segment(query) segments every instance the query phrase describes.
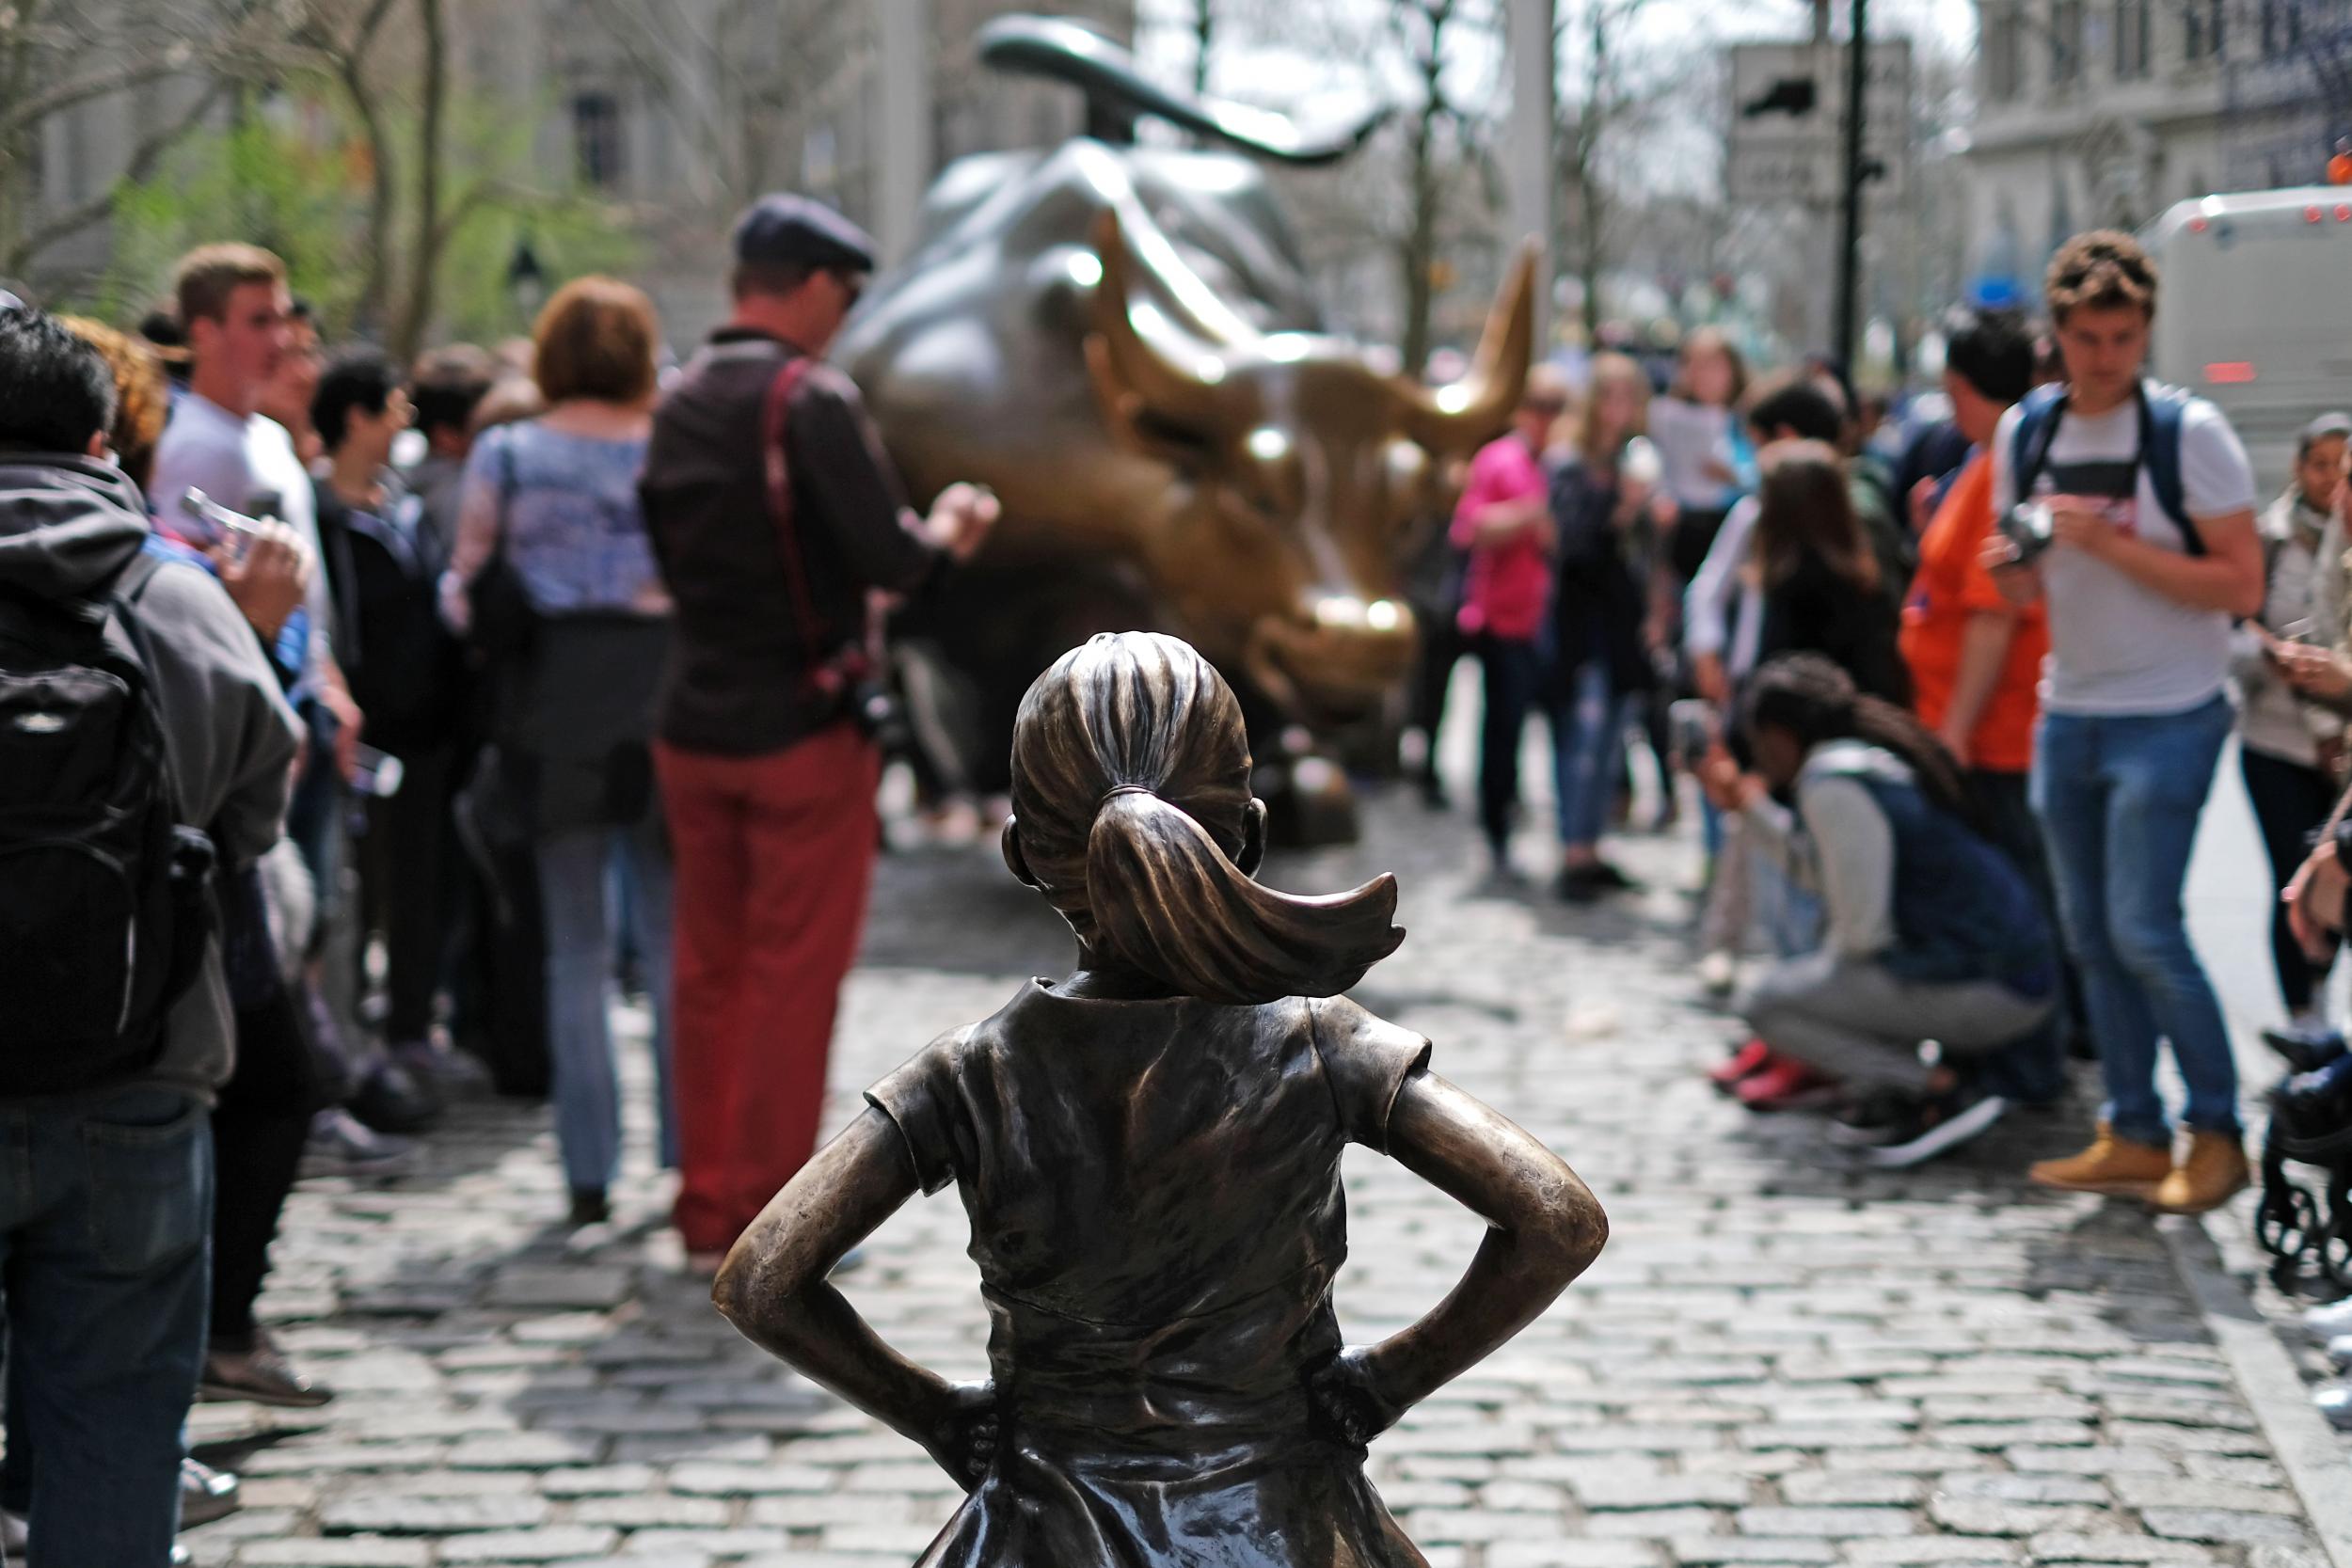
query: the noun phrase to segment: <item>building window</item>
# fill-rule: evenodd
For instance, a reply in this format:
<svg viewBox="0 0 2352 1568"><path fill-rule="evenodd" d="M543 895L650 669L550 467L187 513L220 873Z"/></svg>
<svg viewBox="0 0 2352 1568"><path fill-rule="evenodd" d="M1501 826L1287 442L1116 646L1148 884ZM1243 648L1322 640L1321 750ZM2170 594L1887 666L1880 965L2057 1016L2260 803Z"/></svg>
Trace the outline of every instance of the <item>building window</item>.
<svg viewBox="0 0 2352 1568"><path fill-rule="evenodd" d="M2054 85L2069 84L2078 80L2083 72L2085 9L2082 0L2053 0L2050 12L2051 80Z"/></svg>
<svg viewBox="0 0 2352 1568"><path fill-rule="evenodd" d="M831 193L838 177L838 156L836 134L832 124L822 123L809 128L803 137L803 181L809 188Z"/></svg>
<svg viewBox="0 0 2352 1568"><path fill-rule="evenodd" d="M2184 14L2185 57L2191 61L2221 58L2225 52L2224 17L2225 0L2187 0Z"/></svg>
<svg viewBox="0 0 2352 1568"><path fill-rule="evenodd" d="M2297 49L2302 42L2301 0L2261 0L2259 15L2261 53L2265 59L2273 59Z"/></svg>
<svg viewBox="0 0 2352 1568"><path fill-rule="evenodd" d="M2022 84L2021 21L2014 6L2004 6L1997 8L1989 8L1982 13L1984 85L1987 97L1994 101L2012 101L2018 96Z"/></svg>
<svg viewBox="0 0 2352 1568"><path fill-rule="evenodd" d="M580 179L592 188L609 189L620 184L625 169L625 144L620 106L615 95L601 90L578 93L571 103L577 164Z"/></svg>
<svg viewBox="0 0 2352 1568"><path fill-rule="evenodd" d="M2151 64L2152 0L2116 0L2114 18L2114 75L2119 80L2145 79L2149 74Z"/></svg>

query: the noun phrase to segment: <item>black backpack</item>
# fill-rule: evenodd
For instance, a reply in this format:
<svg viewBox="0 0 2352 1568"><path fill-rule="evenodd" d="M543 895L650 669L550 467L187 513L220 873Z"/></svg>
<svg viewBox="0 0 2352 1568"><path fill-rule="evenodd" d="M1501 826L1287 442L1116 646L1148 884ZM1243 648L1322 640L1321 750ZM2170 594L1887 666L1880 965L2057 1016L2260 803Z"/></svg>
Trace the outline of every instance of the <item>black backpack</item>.
<svg viewBox="0 0 2352 1568"><path fill-rule="evenodd" d="M143 551L95 596L60 602L0 592L0 1099L96 1089L137 1075L163 1052L169 1010L194 981L217 918L211 891L214 847L203 833L182 824L179 790L152 684L149 645L133 609L161 563Z"/></svg>

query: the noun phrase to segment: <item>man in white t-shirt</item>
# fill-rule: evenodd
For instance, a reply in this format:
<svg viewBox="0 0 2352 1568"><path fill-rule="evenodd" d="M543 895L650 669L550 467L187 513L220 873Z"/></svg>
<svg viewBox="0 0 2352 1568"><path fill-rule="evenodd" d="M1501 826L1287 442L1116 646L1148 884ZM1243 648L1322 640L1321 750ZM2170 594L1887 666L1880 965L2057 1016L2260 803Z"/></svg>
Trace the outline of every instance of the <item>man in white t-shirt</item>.
<svg viewBox="0 0 2352 1568"><path fill-rule="evenodd" d="M313 485L284 428L256 412L264 387L277 372L289 345L291 301L281 262L265 249L234 244L204 246L183 259L176 272L175 293L190 352L190 376L157 445L150 486L150 502L173 532L195 527L181 516L180 499L192 487L235 512L274 515L295 530L315 561L320 557ZM303 694L313 696L335 717L337 761L347 778L353 769L362 720L334 659L326 574L313 571L307 603L308 637Z"/></svg>
<svg viewBox="0 0 2352 1568"><path fill-rule="evenodd" d="M2146 1197L2164 1212L2204 1212L2247 1185L2233 1050L2216 995L2187 938L2181 901L2192 840L2234 711L2225 692L2233 617L2260 612L2265 577L2249 464L2227 420L2210 404L2141 380L2157 288L2153 265L2131 236L2103 230L2074 237L2051 261L2045 291L2067 381L2005 415L1993 441L1994 517L2014 520L1986 548L2005 594L2022 604L2046 594L2051 637L2031 785L2103 1068L2106 1095L2098 1139L2083 1154L2034 1165L2031 1178L2048 1186ZM2169 1040L2187 1091L2188 1150L2179 1162L2155 1077L2159 1037Z"/></svg>

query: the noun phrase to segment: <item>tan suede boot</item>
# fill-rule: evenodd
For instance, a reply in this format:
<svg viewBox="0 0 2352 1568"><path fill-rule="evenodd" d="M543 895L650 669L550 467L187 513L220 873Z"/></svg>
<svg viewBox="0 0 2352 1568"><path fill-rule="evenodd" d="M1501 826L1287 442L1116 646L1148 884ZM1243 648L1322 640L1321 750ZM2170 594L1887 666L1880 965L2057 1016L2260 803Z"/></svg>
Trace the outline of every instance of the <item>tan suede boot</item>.
<svg viewBox="0 0 2352 1568"><path fill-rule="evenodd" d="M2089 1148L2072 1157L2037 1163L2028 1170L2029 1180L2057 1189L2150 1198L2172 1171L2171 1151L2117 1136L2108 1123L2100 1122L2096 1139Z"/></svg>
<svg viewBox="0 0 2352 1568"><path fill-rule="evenodd" d="M2250 1183L2250 1169L2239 1137L2231 1133L2193 1132L2186 1158L2164 1178L2150 1200L2160 1212L2199 1215L2220 1206Z"/></svg>

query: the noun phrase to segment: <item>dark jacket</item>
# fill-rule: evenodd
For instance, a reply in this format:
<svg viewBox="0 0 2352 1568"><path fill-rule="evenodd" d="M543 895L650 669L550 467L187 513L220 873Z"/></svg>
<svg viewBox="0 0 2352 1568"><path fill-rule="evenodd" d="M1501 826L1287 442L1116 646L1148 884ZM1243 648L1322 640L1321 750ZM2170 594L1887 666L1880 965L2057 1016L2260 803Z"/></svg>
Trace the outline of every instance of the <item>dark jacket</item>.
<svg viewBox="0 0 2352 1568"><path fill-rule="evenodd" d="M658 407L641 492L650 537L675 606L675 638L660 704L659 735L682 750L749 756L782 749L838 716L808 690L808 646L783 562L777 525L768 502L762 442L763 408L770 386L797 351L771 337L734 328L721 332L685 367ZM788 409L787 451L795 525L823 658L859 637L869 588L909 592L928 578L939 553L909 529L904 493L851 381L821 363L807 372Z"/></svg>
<svg viewBox="0 0 2352 1568"><path fill-rule="evenodd" d="M1621 495L1614 475L1605 476L1579 458L1556 466L1549 481L1549 506L1558 533L1553 561L1552 678L1567 689L1588 660L1600 659L1608 670L1613 692L1641 690L1652 684L1653 671L1643 641L1646 599L1643 575L1636 567L1631 530L1619 528L1613 519Z"/></svg>
<svg viewBox="0 0 2352 1568"><path fill-rule="evenodd" d="M1767 587L1757 666L1783 653L1806 652L1822 655L1845 671L1864 693L1908 708L1913 695L1909 671L1899 653L1898 612L1883 593L1861 591L1820 558L1808 553L1786 579Z"/></svg>
<svg viewBox="0 0 2352 1568"><path fill-rule="evenodd" d="M201 566L174 559L159 566L136 604L152 658L150 673L180 789L182 821L208 832L224 871L233 876L267 851L280 836L296 742L295 723L253 632L222 586ZM149 543L150 526L138 489L113 467L81 457L35 455L0 457L0 586L47 599L79 598L100 591ZM217 943L172 1014L167 1039L149 1079L209 1101L232 1066L232 1026Z"/></svg>

